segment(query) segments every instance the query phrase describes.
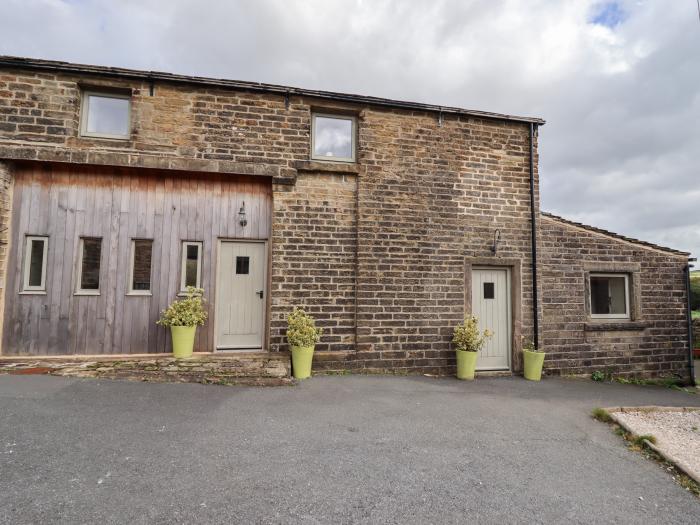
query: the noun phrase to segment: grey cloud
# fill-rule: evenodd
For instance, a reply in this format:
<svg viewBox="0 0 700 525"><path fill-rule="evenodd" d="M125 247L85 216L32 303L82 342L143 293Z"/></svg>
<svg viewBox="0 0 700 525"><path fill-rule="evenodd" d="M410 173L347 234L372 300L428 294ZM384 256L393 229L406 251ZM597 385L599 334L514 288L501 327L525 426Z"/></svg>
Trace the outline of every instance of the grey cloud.
<svg viewBox="0 0 700 525"><path fill-rule="evenodd" d="M700 254L700 212L696 155L700 152L700 26L694 1L618 0L627 18L612 30L589 23L597 0L492 0L412 2L401 0L269 0L211 1L5 0L0 6L0 49L2 53L296 85L305 87L352 92L518 114L541 116L549 121L540 134L542 200L544 209L621 233Z"/></svg>

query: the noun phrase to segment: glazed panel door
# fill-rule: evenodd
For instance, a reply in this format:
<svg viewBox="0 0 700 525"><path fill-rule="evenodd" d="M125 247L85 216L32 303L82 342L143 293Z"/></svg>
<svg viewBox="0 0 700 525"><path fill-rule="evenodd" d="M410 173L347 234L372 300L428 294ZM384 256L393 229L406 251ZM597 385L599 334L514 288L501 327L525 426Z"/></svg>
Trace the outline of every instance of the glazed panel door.
<svg viewBox="0 0 700 525"><path fill-rule="evenodd" d="M220 241L216 297L217 350L261 349L263 344L264 317L265 311L266 253L266 246L264 242Z"/></svg>
<svg viewBox="0 0 700 525"><path fill-rule="evenodd" d="M509 369L510 363L512 329L511 312L510 281L509 270L501 268L481 268L472 270L472 312L479 320L479 329L488 329L495 334L487 343L480 353L477 362L477 369L490 370Z"/></svg>

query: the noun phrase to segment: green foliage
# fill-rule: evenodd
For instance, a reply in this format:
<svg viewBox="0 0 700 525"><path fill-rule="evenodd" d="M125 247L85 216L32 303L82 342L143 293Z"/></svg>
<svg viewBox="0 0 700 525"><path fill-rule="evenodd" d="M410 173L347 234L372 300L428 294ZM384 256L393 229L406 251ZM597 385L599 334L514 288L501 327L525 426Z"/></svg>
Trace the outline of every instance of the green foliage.
<svg viewBox="0 0 700 525"><path fill-rule="evenodd" d="M690 278L690 294L691 310L700 311L700 272L696 271L691 273Z"/></svg>
<svg viewBox="0 0 700 525"><path fill-rule="evenodd" d="M605 423L608 423L612 421L612 419L608 411L602 408L594 408L591 414L593 418Z"/></svg>
<svg viewBox="0 0 700 525"><path fill-rule="evenodd" d="M645 445L644 441L647 441L653 444L656 444L656 438L652 435L634 435L631 440L632 444L641 447Z"/></svg>
<svg viewBox="0 0 700 525"><path fill-rule="evenodd" d="M541 352L543 351L537 348L536 349L534 342L531 340L527 340L523 337L523 348L522 346L523 351L536 352Z"/></svg>
<svg viewBox="0 0 700 525"><path fill-rule="evenodd" d="M480 331L478 327L478 319L473 316L468 316L461 325L455 327L452 341L456 346L457 350L475 352L477 352L483 348L489 338L493 336L492 332L488 330Z"/></svg>
<svg viewBox="0 0 700 525"><path fill-rule="evenodd" d="M319 341L323 331L322 328L316 328L314 318L306 313L303 309L295 308L291 314L287 317L288 326L286 334L290 346L303 347L307 347L312 346Z"/></svg>
<svg viewBox="0 0 700 525"><path fill-rule="evenodd" d="M592 380L597 382L601 382L605 380L606 376L604 372L599 370L595 370L591 375Z"/></svg>
<svg viewBox="0 0 700 525"><path fill-rule="evenodd" d="M207 313L204 308L205 299L203 298L204 289L188 286L186 290L186 298L173 301L167 309L161 312L161 317L156 323L161 326L203 326L207 318Z"/></svg>

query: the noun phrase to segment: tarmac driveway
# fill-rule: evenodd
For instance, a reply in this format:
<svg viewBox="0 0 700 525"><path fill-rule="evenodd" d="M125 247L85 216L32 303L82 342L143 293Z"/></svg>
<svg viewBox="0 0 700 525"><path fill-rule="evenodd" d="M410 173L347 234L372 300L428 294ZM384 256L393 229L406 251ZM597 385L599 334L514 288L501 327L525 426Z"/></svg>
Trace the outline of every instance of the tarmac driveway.
<svg viewBox="0 0 700 525"><path fill-rule="evenodd" d="M347 376L313 378L296 387L249 388L125 382L30 376L0 376L0 521L4 523L237 523L399 523L534 522L699 523L700 500L677 485L658 465L626 449L621 439L588 415L592 407L618 405L700 405L700 396L660 388L549 379L537 384L517 378L483 379L470 383L449 379Z"/></svg>

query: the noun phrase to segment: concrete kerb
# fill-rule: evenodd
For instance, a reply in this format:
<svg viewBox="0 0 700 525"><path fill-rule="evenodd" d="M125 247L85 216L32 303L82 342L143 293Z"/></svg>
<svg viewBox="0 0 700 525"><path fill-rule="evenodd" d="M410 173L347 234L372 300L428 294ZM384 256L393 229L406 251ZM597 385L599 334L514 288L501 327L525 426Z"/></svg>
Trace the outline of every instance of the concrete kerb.
<svg viewBox="0 0 700 525"><path fill-rule="evenodd" d="M613 422L632 435L637 435L631 428L617 417L615 413L636 412L679 412L700 411L699 407L674 407L652 406L643 406L639 407L612 407L604 408L610 416ZM643 441L644 445L655 452L678 470L693 479L696 483L700 484L700 473L692 468L683 461L664 451L645 438Z"/></svg>

